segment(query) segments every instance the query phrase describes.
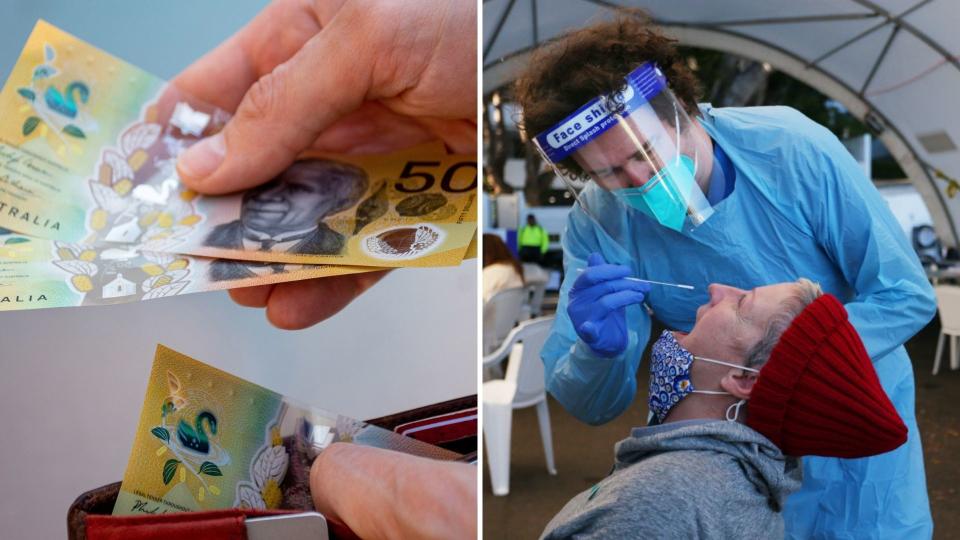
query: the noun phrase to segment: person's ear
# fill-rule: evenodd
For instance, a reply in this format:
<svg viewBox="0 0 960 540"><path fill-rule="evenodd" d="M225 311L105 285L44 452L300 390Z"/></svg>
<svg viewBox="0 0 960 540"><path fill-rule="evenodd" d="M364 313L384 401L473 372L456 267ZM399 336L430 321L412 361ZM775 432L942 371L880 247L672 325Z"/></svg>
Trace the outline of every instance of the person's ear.
<svg viewBox="0 0 960 540"><path fill-rule="evenodd" d="M741 369L733 368L720 380L720 386L727 392L739 399L744 399L749 400L752 392L753 387L757 379L757 374L752 372L746 371Z"/></svg>

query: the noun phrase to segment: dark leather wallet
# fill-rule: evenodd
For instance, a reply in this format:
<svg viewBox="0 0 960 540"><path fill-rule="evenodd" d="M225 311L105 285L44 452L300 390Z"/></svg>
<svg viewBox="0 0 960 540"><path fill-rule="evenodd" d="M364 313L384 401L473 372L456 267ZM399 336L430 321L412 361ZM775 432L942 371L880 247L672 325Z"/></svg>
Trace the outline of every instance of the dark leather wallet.
<svg viewBox="0 0 960 540"><path fill-rule="evenodd" d="M122 483L116 482L89 491L80 495L68 509L67 524L69 540L139 539L137 540L192 537L202 532L205 539L212 540L223 538L245 538L244 520L248 518L314 510L307 491L285 494L285 509L275 512L246 511L237 509L148 516L111 516ZM477 449L477 396L473 395L369 420L368 423L460 453L465 461L474 461ZM346 526L328 518L331 539L355 538ZM292 459L289 474L309 479L309 463L297 463Z"/></svg>

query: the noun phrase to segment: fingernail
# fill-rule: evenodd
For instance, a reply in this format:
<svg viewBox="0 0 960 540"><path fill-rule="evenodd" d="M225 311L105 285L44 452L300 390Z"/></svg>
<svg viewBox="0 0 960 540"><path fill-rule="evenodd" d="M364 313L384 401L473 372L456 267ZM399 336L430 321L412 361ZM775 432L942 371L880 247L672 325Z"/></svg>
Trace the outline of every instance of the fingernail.
<svg viewBox="0 0 960 540"><path fill-rule="evenodd" d="M202 179L212 174L224 160L226 148L223 133L221 132L200 141L188 149L179 157L178 165L181 175L193 179Z"/></svg>

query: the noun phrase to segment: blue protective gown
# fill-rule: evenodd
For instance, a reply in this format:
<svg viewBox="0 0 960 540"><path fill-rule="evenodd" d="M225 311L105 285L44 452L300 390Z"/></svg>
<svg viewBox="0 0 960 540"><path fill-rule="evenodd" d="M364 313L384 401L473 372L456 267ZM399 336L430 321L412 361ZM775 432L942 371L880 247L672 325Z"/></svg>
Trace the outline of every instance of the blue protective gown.
<svg viewBox="0 0 960 540"><path fill-rule="evenodd" d="M915 416L915 391L911 363L902 344L928 323L937 309L933 292L914 253L881 196L834 134L787 106L713 109L704 105L700 123L728 155L736 170L735 189L714 207L716 213L697 229L676 232L617 202L612 195L592 184L580 194L589 214L578 204L571 210L564 239L565 276L553 331L543 350L548 391L582 421L597 425L611 420L631 405L636 391L636 372L650 333L651 318L642 306L627 307L628 346L623 354L610 359L598 357L577 336L567 314L568 292L591 251L600 252L608 262L630 266L640 278L695 285L696 292L654 286L646 299L655 316L669 328L690 331L697 307L709 301L706 286L716 281L745 289L806 277L842 300L874 363L882 385L909 429L909 442L894 451L879 456L852 460L812 457L803 458L803 489L789 498L784 513L787 538L848 538L919 539L932 537L932 524L925 482L922 449Z"/></svg>

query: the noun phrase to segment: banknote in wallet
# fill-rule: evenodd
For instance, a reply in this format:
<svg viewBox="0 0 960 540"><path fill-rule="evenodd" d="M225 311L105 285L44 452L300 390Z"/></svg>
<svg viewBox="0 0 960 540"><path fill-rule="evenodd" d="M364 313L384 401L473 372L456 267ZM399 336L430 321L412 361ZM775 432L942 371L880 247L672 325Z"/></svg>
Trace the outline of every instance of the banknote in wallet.
<svg viewBox="0 0 960 540"><path fill-rule="evenodd" d="M309 488L310 462L332 444L340 442L371 446L439 460L455 460L461 458L459 454L341 415L296 402L277 393L214 368L165 347L158 346L133 447L114 510L114 515L150 514L230 508L267 509L290 508L313 508Z"/></svg>

